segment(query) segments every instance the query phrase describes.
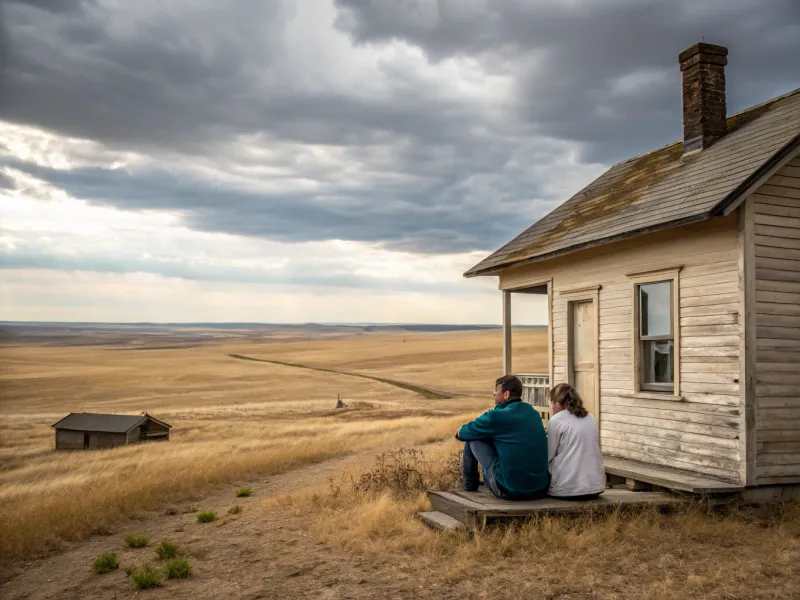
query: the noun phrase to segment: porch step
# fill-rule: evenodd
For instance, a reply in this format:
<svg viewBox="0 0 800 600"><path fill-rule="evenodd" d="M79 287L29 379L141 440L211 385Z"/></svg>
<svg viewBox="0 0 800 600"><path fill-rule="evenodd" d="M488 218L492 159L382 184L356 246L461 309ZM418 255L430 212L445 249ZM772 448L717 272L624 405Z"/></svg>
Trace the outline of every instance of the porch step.
<svg viewBox="0 0 800 600"><path fill-rule="evenodd" d="M435 511L417 513L417 518L430 528L440 531L452 531L465 530L466 526L461 522L450 516L441 512Z"/></svg>
<svg viewBox="0 0 800 600"><path fill-rule="evenodd" d="M735 493L744 489L743 485L727 482L707 476L669 467L656 466L633 460L603 455L606 473L635 481L642 482L673 490L678 490L698 494L712 494Z"/></svg>

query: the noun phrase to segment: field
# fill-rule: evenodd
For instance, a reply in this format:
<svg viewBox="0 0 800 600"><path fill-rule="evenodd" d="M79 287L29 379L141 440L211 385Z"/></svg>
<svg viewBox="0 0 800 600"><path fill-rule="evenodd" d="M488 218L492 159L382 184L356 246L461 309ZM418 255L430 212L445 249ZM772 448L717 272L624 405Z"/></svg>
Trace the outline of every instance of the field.
<svg viewBox="0 0 800 600"><path fill-rule="evenodd" d="M455 429L485 409L501 363L499 330L438 332L328 328L226 331L99 330L86 327L71 332L37 329L9 337L2 353L0 416L0 595L4 598L128 597L136 595L124 567L157 561L152 548L165 537L174 541L193 565L191 576L146 593L177 598L301 598L370 598L378 596L410 598L545 598L789 598L800 585L800 511L793 505L761 512L735 509L721 516L694 509L677 515L619 514L600 519L550 519L476 537L437 534L424 529L412 516L425 505L424 487L453 485L457 480ZM96 451L54 452L52 424L70 411L139 413L145 410L173 425L170 442ZM536 329L514 331L515 368L520 372L546 372L546 335ZM92 561L104 552L116 552L121 568L102 576L92 572ZM125 548L123 536L147 536L153 541L144 549ZM198 523L197 511L216 510L214 522ZM251 496L235 497L238 488L252 488ZM419 479L401 478L411 468ZM338 396L347 407L335 409Z"/></svg>

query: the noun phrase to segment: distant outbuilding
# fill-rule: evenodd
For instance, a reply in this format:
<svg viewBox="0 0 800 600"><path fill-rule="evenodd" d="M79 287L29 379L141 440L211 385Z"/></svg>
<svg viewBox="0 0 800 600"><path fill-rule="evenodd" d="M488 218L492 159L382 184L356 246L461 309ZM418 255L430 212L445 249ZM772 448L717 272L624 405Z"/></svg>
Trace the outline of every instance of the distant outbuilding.
<svg viewBox="0 0 800 600"><path fill-rule="evenodd" d="M143 412L142 415L127 415L84 413L71 413L54 424L56 449L88 449L111 448L129 444L150 441L168 441L171 425Z"/></svg>

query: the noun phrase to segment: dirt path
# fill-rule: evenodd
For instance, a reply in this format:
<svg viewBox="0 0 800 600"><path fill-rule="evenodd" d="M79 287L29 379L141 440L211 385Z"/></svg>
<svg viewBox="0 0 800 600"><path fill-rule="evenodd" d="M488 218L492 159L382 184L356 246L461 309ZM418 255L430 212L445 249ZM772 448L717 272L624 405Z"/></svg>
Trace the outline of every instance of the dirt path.
<svg viewBox="0 0 800 600"><path fill-rule="evenodd" d="M253 497L235 500L244 508L238 515L228 515L227 510L234 502L234 486L210 495L198 502L184 504L178 507L188 511L193 505L201 509L216 509L219 521L209 524L198 524L194 512L180 512L174 515L152 512L121 526L114 535L95 536L86 541L70 544L63 553L43 559L18 564L0 586L0 597L6 600L33 599L124 598L146 596L197 600L208 598L316 598L443 597L439 582L431 581L420 590L422 574L412 557L379 558L337 553L314 539L307 530L307 522L284 508L265 508L264 499L322 483L357 465L380 450L374 450L304 467L276 476L240 483L254 488ZM126 566L155 560L153 547L165 537L177 543L193 563L192 577L185 580L166 581L164 587L138 592L132 588L124 571ZM117 552L121 568L109 574L95 575L91 568L92 562L100 553ZM129 533L150 536L151 545L143 549L123 548L122 536Z"/></svg>
<svg viewBox="0 0 800 600"><path fill-rule="evenodd" d="M247 361L260 362L265 363L336 374L371 380L418 393L428 399L451 399L460 394L453 392L440 390L403 381L358 373L311 366L275 360L257 358L238 354L227 354L230 358Z"/></svg>

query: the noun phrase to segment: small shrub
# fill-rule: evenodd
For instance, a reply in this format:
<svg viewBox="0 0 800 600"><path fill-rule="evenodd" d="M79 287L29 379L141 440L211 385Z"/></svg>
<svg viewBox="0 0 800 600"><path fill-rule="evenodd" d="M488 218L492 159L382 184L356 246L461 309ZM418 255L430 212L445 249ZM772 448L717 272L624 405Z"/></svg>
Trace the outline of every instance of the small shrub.
<svg viewBox="0 0 800 600"><path fill-rule="evenodd" d="M452 454L445 460L426 460L424 453L415 449L402 448L396 451L389 451L377 456L375 464L357 480L353 482L353 489L357 492L378 495L387 492L397 498L409 498L431 489L456 489L461 480L461 468L460 455L456 453Z"/></svg>
<svg viewBox="0 0 800 600"><path fill-rule="evenodd" d="M167 577L172 579L177 578L185 578L189 576L192 568L191 564L185 558L177 558L166 563Z"/></svg>
<svg viewBox="0 0 800 600"><path fill-rule="evenodd" d="M197 513L197 521L200 523L206 523L213 522L216 518L216 511L212 510L208 510Z"/></svg>
<svg viewBox="0 0 800 600"><path fill-rule="evenodd" d="M170 559L175 558L178 554L178 545L167 540L163 540L155 549L156 554L159 559Z"/></svg>
<svg viewBox="0 0 800 600"><path fill-rule="evenodd" d="M248 497L252 495L252 488L241 488L237 490L236 495L238 497Z"/></svg>
<svg viewBox="0 0 800 600"><path fill-rule="evenodd" d="M99 574L107 573L116 569L119 567L118 559L115 553L108 552L101 555L94 561L93 566L95 572Z"/></svg>
<svg viewBox="0 0 800 600"><path fill-rule="evenodd" d="M149 544L150 538L143 536L130 535L125 537L125 543L127 547L132 548L141 548L145 547Z"/></svg>
<svg viewBox="0 0 800 600"><path fill-rule="evenodd" d="M229 514L237 514L241 512L242 510L241 506L237 504L235 504L229 508L228 511Z"/></svg>
<svg viewBox="0 0 800 600"><path fill-rule="evenodd" d="M131 581L134 587L138 589L144 589L158 587L162 585L163 580L163 576L160 571L149 564L146 564L141 567L134 569L130 576Z"/></svg>
<svg viewBox="0 0 800 600"><path fill-rule="evenodd" d="M136 566L134 565L127 565L124 570L127 576L130 577L135 570L136 570Z"/></svg>

